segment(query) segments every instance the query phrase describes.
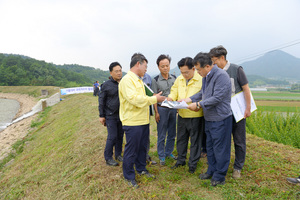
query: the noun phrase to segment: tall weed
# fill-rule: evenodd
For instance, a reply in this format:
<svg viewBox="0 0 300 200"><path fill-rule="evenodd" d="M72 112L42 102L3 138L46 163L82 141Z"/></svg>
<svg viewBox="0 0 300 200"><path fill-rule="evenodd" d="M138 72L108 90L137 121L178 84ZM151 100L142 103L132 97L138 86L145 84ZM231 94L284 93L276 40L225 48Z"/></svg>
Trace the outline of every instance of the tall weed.
<svg viewBox="0 0 300 200"><path fill-rule="evenodd" d="M300 122L300 112L298 111L293 113L285 112L287 113L277 112L268 112L263 110L259 110L253 113L251 117L247 119L246 129L247 133L250 133L263 138L267 140L293 146L293 147L300 148L299 126Z"/></svg>

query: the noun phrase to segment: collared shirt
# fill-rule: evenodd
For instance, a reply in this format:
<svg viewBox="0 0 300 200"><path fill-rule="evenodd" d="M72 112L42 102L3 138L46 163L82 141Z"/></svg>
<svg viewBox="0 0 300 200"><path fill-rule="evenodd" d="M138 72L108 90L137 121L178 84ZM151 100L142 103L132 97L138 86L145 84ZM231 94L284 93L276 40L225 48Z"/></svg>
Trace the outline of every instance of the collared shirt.
<svg viewBox="0 0 300 200"><path fill-rule="evenodd" d="M228 60L227 63L223 69L223 70L227 71L230 66L230 62Z"/></svg>
<svg viewBox="0 0 300 200"><path fill-rule="evenodd" d="M123 126L137 126L149 124L149 105L157 103L157 98L154 96L150 97L146 95L144 85L142 80L138 78L136 74L130 71L120 80L119 86L120 111L119 113Z"/></svg>
<svg viewBox="0 0 300 200"><path fill-rule="evenodd" d="M242 86L248 84L248 80L244 71L242 67L234 64L231 64L228 60L227 63L223 69L225 71L229 74L231 80L232 88L232 96L236 94L237 93L242 90ZM238 70L236 71L236 73L234 69Z"/></svg>
<svg viewBox="0 0 300 200"><path fill-rule="evenodd" d="M171 88L173 85L176 79L176 77L172 75L168 74L168 79L165 79L160 73L159 75L153 78L152 81L152 85L151 87L154 92L154 93L158 94L156 93L162 92L162 96L163 96L167 97L170 93Z"/></svg>
<svg viewBox="0 0 300 200"><path fill-rule="evenodd" d="M176 79L174 85L172 86L170 94L167 96L173 99L175 101L182 99L187 98L197 93L201 90L202 84L202 78L195 70L193 78L188 82L188 85L186 85L186 79L181 75ZM191 118L202 117L203 115L202 109L201 108L199 112L192 111L188 109L179 109L178 114L183 118Z"/></svg>

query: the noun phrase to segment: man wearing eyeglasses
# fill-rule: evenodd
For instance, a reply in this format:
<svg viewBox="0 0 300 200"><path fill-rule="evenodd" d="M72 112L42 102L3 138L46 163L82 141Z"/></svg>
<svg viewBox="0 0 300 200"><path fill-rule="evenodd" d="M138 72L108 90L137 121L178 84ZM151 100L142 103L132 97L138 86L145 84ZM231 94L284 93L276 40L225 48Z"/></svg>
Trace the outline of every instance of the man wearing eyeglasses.
<svg viewBox="0 0 300 200"><path fill-rule="evenodd" d="M186 159L189 137L191 142L190 151L190 155L188 164L190 173L194 173L201 155L201 149L203 134L203 128L204 122L202 109L200 109L196 112L186 109L179 109L178 113L177 136L177 151L178 155L176 164L172 167L173 169L177 168L186 164ZM193 95L200 91L202 86L202 78L195 70L193 63L193 58L187 57L182 59L178 62L178 66L181 72L181 74L175 81L174 85L172 86L170 94L168 96L168 100L172 101L181 100Z"/></svg>
<svg viewBox="0 0 300 200"><path fill-rule="evenodd" d="M214 186L225 184L225 177L227 173L230 161L231 143L232 117L232 113L230 105L231 101L231 82L228 74L213 64L208 53L199 52L194 58L193 62L197 71L203 78L202 87L201 91L189 98L185 99L186 102L194 102L187 107L191 110L198 111L201 107L203 110L205 122L206 143L208 166L207 173L200 174L199 178L202 180L207 179L211 179L211 185Z"/></svg>
<svg viewBox="0 0 300 200"><path fill-rule="evenodd" d="M218 46L211 49L209 54L212 60L213 64L215 64L220 68L227 72L230 77L231 81L232 89L232 96L242 91L244 92L246 103L246 109L244 115L244 119L238 122L236 122L233 116L232 133L235 150L235 157L233 173L232 178L237 179L241 177L241 171L244 165L246 156L246 118L251 115L251 95L249 86L247 78L244 72L242 67L235 64L231 63L226 59L227 51L223 46Z"/></svg>

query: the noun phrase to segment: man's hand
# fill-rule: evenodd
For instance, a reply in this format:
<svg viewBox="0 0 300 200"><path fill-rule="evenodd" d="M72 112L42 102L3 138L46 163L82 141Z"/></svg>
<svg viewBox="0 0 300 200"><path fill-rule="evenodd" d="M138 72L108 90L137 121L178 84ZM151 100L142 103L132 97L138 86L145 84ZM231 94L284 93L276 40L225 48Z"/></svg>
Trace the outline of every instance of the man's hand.
<svg viewBox="0 0 300 200"><path fill-rule="evenodd" d="M155 119L158 124L160 120L160 116L158 112L156 112L155 115Z"/></svg>
<svg viewBox="0 0 300 200"><path fill-rule="evenodd" d="M246 109L244 115L245 120L247 117L251 116L251 94L250 89L248 84L246 84L242 86L242 89L244 93L244 95L246 102Z"/></svg>
<svg viewBox="0 0 300 200"><path fill-rule="evenodd" d="M198 110L196 102L194 103L192 103L188 105L188 109L189 109L196 112L200 110L200 107Z"/></svg>
<svg viewBox="0 0 300 200"><path fill-rule="evenodd" d="M244 115L245 120L246 118L251 116L251 112L250 109L248 109L246 108Z"/></svg>
<svg viewBox="0 0 300 200"><path fill-rule="evenodd" d="M158 92L160 93L153 95L156 96L157 100L157 102L161 102L165 100L167 98L163 96L161 96L162 92Z"/></svg>
<svg viewBox="0 0 300 200"><path fill-rule="evenodd" d="M104 126L106 126L106 119L104 117L100 117L100 123Z"/></svg>
<svg viewBox="0 0 300 200"><path fill-rule="evenodd" d="M168 100L166 101L173 101L173 99L169 97L165 98Z"/></svg>
<svg viewBox="0 0 300 200"><path fill-rule="evenodd" d="M187 103L193 102L192 101L190 98L187 98L178 100L180 102L185 101Z"/></svg>

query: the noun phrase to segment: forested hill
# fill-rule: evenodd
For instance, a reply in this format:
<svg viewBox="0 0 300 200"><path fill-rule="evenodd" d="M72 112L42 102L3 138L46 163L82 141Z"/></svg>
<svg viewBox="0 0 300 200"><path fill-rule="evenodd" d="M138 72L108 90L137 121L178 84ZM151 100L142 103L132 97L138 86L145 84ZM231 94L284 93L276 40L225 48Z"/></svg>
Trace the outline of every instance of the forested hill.
<svg viewBox="0 0 300 200"><path fill-rule="evenodd" d="M108 71L104 71L90 67L83 66L77 65L56 65L52 63L48 63L44 61L40 61L23 55L5 54L0 53L0 86L20 86L24 85L33 86L57 86L64 87L87 86L91 86L94 81L98 80L100 83L108 79L110 75Z"/></svg>
<svg viewBox="0 0 300 200"><path fill-rule="evenodd" d="M60 69L64 69L78 73L84 75L89 78L90 82L93 82L98 80L101 83L106 80L108 80L108 79L110 75L109 71L104 71L100 69L96 69L92 67L78 65L76 64L66 64L64 65L56 65L56 67Z"/></svg>

